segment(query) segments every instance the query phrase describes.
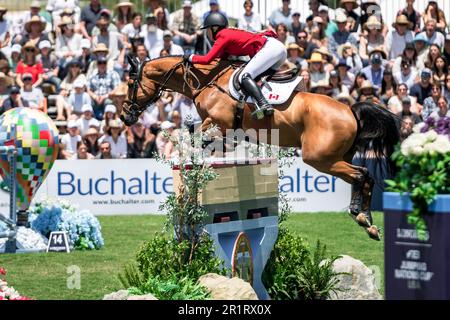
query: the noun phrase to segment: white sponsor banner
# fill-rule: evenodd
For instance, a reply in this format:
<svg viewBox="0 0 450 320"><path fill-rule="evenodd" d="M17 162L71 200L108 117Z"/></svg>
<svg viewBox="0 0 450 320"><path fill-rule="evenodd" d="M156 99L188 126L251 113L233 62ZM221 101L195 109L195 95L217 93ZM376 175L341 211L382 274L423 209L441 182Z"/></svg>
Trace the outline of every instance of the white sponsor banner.
<svg viewBox="0 0 450 320"><path fill-rule="evenodd" d="M48 176L33 199L38 200L44 197L63 199L78 205L80 209L87 209L96 215L158 214L160 205L173 190L173 180L171 171L169 167L152 159L128 159L124 160L57 160ZM280 191L285 192L294 212L342 211L349 205L351 189L350 185L335 177L326 175L303 163L298 157L292 166L283 169L285 175L280 181ZM8 211L9 194L0 190L0 211L6 215Z"/></svg>

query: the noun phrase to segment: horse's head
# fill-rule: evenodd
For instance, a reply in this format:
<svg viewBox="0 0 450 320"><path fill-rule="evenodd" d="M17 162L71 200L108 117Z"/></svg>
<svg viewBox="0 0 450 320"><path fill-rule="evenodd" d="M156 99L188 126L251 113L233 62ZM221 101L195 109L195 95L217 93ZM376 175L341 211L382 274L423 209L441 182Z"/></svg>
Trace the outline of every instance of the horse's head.
<svg viewBox="0 0 450 320"><path fill-rule="evenodd" d="M120 115L121 120L128 126L136 123L140 115L147 107L150 103L156 101L161 94L160 87L157 83L146 77L142 77L144 65L135 57L128 55L127 59L130 66L130 73L128 87L127 98L123 104L122 111Z"/></svg>

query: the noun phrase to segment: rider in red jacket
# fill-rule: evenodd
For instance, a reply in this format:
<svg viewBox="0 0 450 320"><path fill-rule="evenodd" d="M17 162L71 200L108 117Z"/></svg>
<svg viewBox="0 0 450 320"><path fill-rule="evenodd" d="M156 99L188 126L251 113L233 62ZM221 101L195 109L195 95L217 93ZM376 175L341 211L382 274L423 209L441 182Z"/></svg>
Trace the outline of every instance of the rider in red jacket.
<svg viewBox="0 0 450 320"><path fill-rule="evenodd" d="M247 64L241 74L239 80L244 93L253 97L256 102L257 110L251 114L255 118L260 118L266 115L273 115L274 110L263 96L260 88L253 79L270 68L276 70L284 63L287 57L287 53L284 45L276 39L276 34L270 30L263 33L254 33L244 30L228 28L228 19L220 13L212 13L207 16L201 29L207 29L208 38L216 42L206 56L194 55L185 56L186 59L195 64L209 64L214 58L226 58L231 55L236 56L249 56L251 59ZM257 112L262 109L265 113Z"/></svg>

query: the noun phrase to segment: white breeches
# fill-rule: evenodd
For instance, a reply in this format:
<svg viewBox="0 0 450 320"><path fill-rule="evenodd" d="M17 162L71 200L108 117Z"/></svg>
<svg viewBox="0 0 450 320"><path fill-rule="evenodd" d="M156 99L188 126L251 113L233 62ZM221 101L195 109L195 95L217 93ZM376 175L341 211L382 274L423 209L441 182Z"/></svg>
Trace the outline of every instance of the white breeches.
<svg viewBox="0 0 450 320"><path fill-rule="evenodd" d="M287 58L287 51L283 43L272 37L268 37L266 42L259 52L250 60L241 73L239 77L239 82L241 82L243 74L249 73L252 78L253 79L270 68L277 70L284 63Z"/></svg>

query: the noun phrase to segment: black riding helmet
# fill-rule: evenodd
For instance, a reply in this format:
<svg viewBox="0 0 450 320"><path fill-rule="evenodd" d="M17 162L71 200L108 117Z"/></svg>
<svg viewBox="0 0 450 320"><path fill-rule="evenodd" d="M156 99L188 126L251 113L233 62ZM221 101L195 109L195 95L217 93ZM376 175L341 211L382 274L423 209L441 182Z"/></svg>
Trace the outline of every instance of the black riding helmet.
<svg viewBox="0 0 450 320"><path fill-rule="evenodd" d="M222 14L218 12L213 12L208 15L204 21L203 26L202 24L201 29L205 29L217 26L218 28L216 31L212 30L213 32L213 38L215 39L217 33L221 30L228 27L228 19Z"/></svg>

